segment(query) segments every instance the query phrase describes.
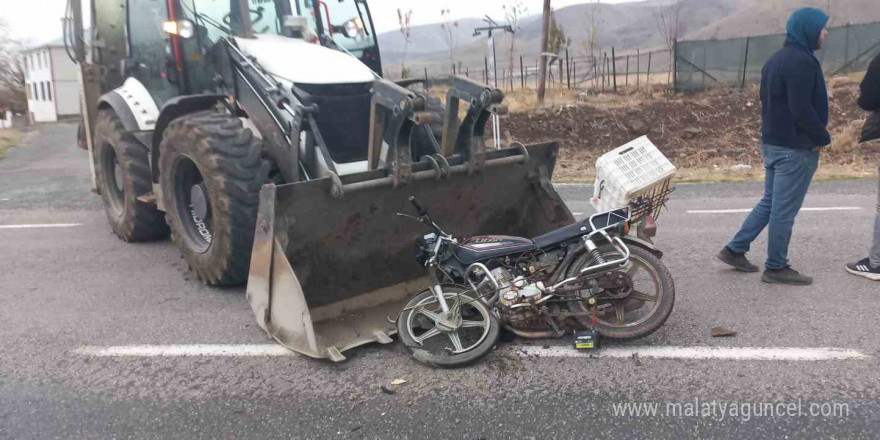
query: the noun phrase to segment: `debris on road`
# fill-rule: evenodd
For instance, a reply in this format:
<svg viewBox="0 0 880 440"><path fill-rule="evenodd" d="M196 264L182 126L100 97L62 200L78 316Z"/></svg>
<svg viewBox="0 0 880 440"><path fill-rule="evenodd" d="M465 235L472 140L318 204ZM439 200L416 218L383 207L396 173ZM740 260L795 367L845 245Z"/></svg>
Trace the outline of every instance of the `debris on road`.
<svg viewBox="0 0 880 440"><path fill-rule="evenodd" d="M635 365L636 366L640 366L642 365L639 354L640 353L636 352L632 354L632 358Z"/></svg>
<svg viewBox="0 0 880 440"><path fill-rule="evenodd" d="M712 337L734 337L737 333L736 331L729 328L725 327L718 326L713 328L711 334L712 332Z"/></svg>
<svg viewBox="0 0 880 440"><path fill-rule="evenodd" d="M385 385L381 385L380 388L382 392L389 395L393 395L396 394L396 390L389 387Z"/></svg>
<svg viewBox="0 0 880 440"><path fill-rule="evenodd" d="M399 385L407 383L407 380L403 379L395 379L391 381L391 385Z"/></svg>

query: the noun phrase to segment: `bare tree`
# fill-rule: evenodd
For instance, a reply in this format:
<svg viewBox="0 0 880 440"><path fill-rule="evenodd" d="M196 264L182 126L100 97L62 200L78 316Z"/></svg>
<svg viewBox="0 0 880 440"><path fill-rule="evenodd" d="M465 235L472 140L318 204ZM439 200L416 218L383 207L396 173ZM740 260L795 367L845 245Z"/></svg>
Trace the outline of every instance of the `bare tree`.
<svg viewBox="0 0 880 440"><path fill-rule="evenodd" d="M457 30L459 26L459 23L453 19L450 8L440 10L442 19L441 26L443 30L443 37L448 47L450 59L450 66L455 66L455 57L458 45L458 34Z"/></svg>
<svg viewBox="0 0 880 440"><path fill-rule="evenodd" d="M22 55L23 43L11 37L11 32L6 22L0 19L0 107L6 107L16 112L27 112L27 95L25 81L24 59Z"/></svg>
<svg viewBox="0 0 880 440"><path fill-rule="evenodd" d="M511 81L511 89L513 86L514 58L517 39L516 34L520 29L518 25L518 20L527 13L527 9L521 0L513 0L508 4L502 6L507 24L514 33L507 35L510 41L509 50L509 69Z"/></svg>
<svg viewBox="0 0 880 440"><path fill-rule="evenodd" d="M596 54L599 47L599 31L601 20L601 16L597 17L601 11L600 9L601 0L596 0L588 9L589 23L588 33L585 39L581 41L581 46L588 57L592 66L596 66L598 62Z"/></svg>
<svg viewBox="0 0 880 440"><path fill-rule="evenodd" d="M550 19L550 25L548 33L548 52L550 52L558 55L570 46L572 40L566 36L564 28L555 21L555 11L551 10Z"/></svg>
<svg viewBox="0 0 880 440"><path fill-rule="evenodd" d="M408 51L408 47L411 42L411 26L410 26L412 11L411 9L404 13L399 7L397 10L399 21L400 31L404 39L404 48L401 60L401 72L402 78L408 78L411 72L406 66L406 58Z"/></svg>
<svg viewBox="0 0 880 440"><path fill-rule="evenodd" d="M671 4L658 6L654 9L653 14L657 28L664 40L664 44L669 52L669 64L668 77L671 75L671 69L674 64L673 60L675 43L683 34L683 22L682 13L684 6L683 0L678 0Z"/></svg>

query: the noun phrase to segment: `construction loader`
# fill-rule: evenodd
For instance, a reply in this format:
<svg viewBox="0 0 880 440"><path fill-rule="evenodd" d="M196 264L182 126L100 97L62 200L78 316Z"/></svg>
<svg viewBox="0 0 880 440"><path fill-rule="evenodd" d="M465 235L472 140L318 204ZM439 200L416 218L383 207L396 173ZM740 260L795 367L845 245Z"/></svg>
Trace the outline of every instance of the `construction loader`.
<svg viewBox="0 0 880 440"><path fill-rule="evenodd" d="M413 262L412 240L422 230L396 216L412 195L433 207L432 215L463 237L489 232L533 237L573 221L573 217L550 183L558 148L554 142L487 149L484 132L487 119L503 110L503 93L458 75L447 79L446 105L427 94L425 80L393 82L382 78L382 65L371 13L366 0L90 0L91 36L83 35L81 0L71 0L64 36L81 68L83 135L90 156L93 190L101 195L112 231L126 242L157 240L170 234L190 269L207 285L247 284L247 297L259 325L282 345L309 356L341 361L345 350L374 341L388 343L396 328L393 322L409 295L425 288L424 269Z"/></svg>

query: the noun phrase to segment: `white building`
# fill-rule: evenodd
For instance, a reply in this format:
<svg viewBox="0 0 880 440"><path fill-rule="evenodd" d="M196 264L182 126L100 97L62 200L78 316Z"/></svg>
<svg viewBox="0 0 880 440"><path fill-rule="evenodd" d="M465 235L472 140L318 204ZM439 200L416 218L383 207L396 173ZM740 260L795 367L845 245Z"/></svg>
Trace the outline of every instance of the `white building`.
<svg viewBox="0 0 880 440"><path fill-rule="evenodd" d="M24 52L25 62L25 75L27 90L29 117L32 122L51 122L67 117L80 115L78 75L78 67L70 59L65 51L63 44L59 40L29 49Z"/></svg>

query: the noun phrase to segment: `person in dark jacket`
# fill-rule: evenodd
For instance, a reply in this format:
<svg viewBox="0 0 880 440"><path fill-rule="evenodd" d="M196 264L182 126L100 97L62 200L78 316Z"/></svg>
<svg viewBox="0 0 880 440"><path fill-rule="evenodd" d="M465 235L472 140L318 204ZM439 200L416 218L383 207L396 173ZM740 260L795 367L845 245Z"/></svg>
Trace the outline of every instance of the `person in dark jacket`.
<svg viewBox="0 0 880 440"><path fill-rule="evenodd" d="M764 196L746 219L734 237L717 255L720 260L740 271L757 272L758 267L750 263L745 254L756 237L769 225L768 253L762 282L799 285L812 284L812 279L797 272L790 267L787 255L793 226L817 167L821 148L831 143L828 128L828 99L824 76L820 64L813 52L823 46L827 33L825 27L830 17L821 10L814 8L801 8L793 13L787 23L787 38L783 47L772 56L763 67L760 93L762 104L762 152L766 172Z"/></svg>
<svg viewBox="0 0 880 440"><path fill-rule="evenodd" d="M857 262L846 265L846 270L850 273L880 282L880 201L878 201L878 211L875 217L873 244L870 251L869 256ZM865 77L860 87L860 95L858 103L861 108L867 111L880 111L880 54L872 60L869 66Z"/></svg>

